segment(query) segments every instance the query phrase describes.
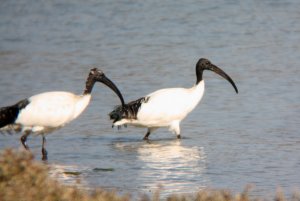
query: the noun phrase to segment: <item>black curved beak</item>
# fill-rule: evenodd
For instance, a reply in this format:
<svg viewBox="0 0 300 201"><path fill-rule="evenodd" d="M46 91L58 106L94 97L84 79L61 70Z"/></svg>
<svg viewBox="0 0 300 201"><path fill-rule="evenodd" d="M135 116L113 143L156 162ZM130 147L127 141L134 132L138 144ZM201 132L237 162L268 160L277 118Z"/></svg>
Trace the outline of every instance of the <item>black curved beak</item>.
<svg viewBox="0 0 300 201"><path fill-rule="evenodd" d="M237 94L238 92L238 90L234 82L229 75L226 74L223 70L216 66L212 64L211 64L209 68L209 70L210 70L218 74L231 83L236 92Z"/></svg>
<svg viewBox="0 0 300 201"><path fill-rule="evenodd" d="M115 92L118 96L122 104L123 107L125 103L124 104L124 100L123 97L121 93L115 84L103 74L97 81L101 82L107 86Z"/></svg>

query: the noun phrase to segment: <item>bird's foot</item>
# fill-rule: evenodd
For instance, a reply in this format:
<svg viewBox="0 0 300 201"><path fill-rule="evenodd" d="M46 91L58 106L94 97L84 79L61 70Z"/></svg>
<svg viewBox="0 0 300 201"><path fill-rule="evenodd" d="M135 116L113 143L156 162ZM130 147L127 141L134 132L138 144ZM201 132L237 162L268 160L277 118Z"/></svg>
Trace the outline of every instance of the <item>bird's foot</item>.
<svg viewBox="0 0 300 201"><path fill-rule="evenodd" d="M143 139L143 140L148 141L149 139L146 135Z"/></svg>

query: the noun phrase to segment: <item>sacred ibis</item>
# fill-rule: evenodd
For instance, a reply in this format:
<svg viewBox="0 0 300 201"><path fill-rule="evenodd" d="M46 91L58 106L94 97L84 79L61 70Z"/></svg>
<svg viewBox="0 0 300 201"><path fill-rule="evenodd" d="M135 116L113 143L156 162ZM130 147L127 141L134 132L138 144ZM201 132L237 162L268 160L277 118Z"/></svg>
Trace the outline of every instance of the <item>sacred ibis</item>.
<svg viewBox="0 0 300 201"><path fill-rule="evenodd" d="M177 138L181 138L180 133L180 122L195 108L202 98L205 86L203 78L203 70L209 70L215 72L230 82L238 94L238 90L234 82L225 72L205 58L200 58L196 65L196 84L190 88L171 88L161 89L126 104L117 106L109 115L113 122L113 126L118 126L118 128L123 125L132 125L140 127L147 127L147 132L143 139L148 140L149 135L158 128L163 127L168 127L170 131L176 134Z"/></svg>
<svg viewBox="0 0 300 201"><path fill-rule="evenodd" d="M0 108L0 131L5 131L9 132L14 131L22 131L23 134L20 140L25 149L29 150L26 140L31 133L42 135L42 148L43 160L47 160L47 152L45 148L45 135L65 125L78 117L85 109L88 105L91 99L91 93L95 82L102 82L110 88L117 94L121 101L122 105L125 104L121 93L114 83L109 79L105 75L102 71L96 68L90 70L86 83L84 91L82 95L77 95L69 92L57 91L41 93L20 101L13 105Z"/></svg>

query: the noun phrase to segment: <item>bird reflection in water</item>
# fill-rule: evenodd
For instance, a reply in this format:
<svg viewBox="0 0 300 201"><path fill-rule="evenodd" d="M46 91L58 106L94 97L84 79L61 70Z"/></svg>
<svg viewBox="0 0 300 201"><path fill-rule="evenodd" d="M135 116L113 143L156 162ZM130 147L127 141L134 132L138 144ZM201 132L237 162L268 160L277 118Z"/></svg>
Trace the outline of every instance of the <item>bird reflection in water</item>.
<svg viewBox="0 0 300 201"><path fill-rule="evenodd" d="M151 141L131 144L131 142L119 142L114 145L118 150L137 154L137 159L136 164L139 164L139 168L136 171L136 183L140 185L144 192L152 192L157 190L158 188L162 190L160 195L180 192L193 193L205 187L204 185L207 181L204 175L204 172L206 168L206 158L205 153L202 147L185 145L182 141L178 140L161 140L157 141Z"/></svg>

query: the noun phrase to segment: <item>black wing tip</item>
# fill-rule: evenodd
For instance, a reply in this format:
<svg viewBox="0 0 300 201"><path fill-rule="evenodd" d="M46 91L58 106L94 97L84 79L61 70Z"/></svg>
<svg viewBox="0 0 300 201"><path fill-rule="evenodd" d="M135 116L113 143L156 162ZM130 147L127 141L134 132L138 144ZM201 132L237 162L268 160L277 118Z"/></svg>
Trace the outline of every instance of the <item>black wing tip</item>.
<svg viewBox="0 0 300 201"><path fill-rule="evenodd" d="M28 99L24 99L15 104L14 105L0 108L0 128L4 127L11 124L14 124L16 119L17 119L20 111L21 110L23 109L30 103Z"/></svg>
<svg viewBox="0 0 300 201"><path fill-rule="evenodd" d="M19 111L19 109L14 107L7 107L3 108L0 108L0 128L2 128L10 124L13 124L17 118Z"/></svg>
<svg viewBox="0 0 300 201"><path fill-rule="evenodd" d="M115 107L113 111L109 113L109 116L111 120L115 120L112 122L115 123L115 122L125 118L128 119L137 119L137 115L143 103L147 103L149 101L150 97L143 97L133 101L132 101L127 104L123 105L119 105Z"/></svg>

